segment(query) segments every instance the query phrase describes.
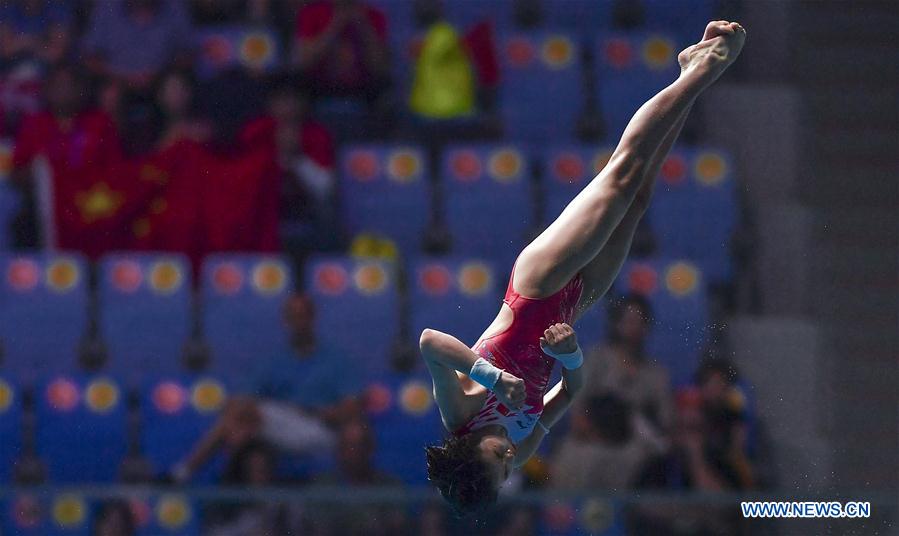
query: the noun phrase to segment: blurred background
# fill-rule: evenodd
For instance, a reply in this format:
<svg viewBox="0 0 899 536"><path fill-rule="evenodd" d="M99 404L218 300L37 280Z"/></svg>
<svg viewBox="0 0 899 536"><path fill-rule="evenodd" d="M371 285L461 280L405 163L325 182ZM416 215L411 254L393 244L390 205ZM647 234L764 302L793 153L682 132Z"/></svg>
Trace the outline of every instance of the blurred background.
<svg viewBox="0 0 899 536"><path fill-rule="evenodd" d="M899 20L896 2L688 0L2 0L0 20L0 534L364 534L897 534L897 271ZM614 289L577 326L590 386L534 457L502 490L499 507L480 519L454 520L426 479L423 446L440 442L444 432L415 343L422 328L435 327L472 344L496 314L515 256L605 164L632 112L679 73L676 57L714 19L739 20L750 36L740 59L700 101L658 179L660 186ZM742 520L737 503L751 497L775 500L870 500L873 516L866 520Z"/></svg>

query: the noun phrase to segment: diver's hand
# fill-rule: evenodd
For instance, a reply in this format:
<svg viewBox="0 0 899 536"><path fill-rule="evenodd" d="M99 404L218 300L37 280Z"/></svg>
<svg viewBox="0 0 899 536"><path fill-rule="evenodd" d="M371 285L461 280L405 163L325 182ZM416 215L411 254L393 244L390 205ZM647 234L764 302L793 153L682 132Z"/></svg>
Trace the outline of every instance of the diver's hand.
<svg viewBox="0 0 899 536"><path fill-rule="evenodd" d="M570 325L566 323L556 323L545 330L544 336L540 338L541 349L549 355L558 354L569 354L577 351L578 346L576 333Z"/></svg>
<svg viewBox="0 0 899 536"><path fill-rule="evenodd" d="M526 392L524 380L521 379L503 370L500 376L493 388L493 390L499 402L512 409L520 409L524 404Z"/></svg>

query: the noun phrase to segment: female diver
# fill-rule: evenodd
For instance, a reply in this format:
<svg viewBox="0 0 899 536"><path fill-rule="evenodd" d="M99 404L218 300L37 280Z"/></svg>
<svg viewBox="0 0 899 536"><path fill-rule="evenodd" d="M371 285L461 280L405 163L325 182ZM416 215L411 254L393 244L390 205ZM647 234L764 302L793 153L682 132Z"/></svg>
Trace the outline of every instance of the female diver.
<svg viewBox="0 0 899 536"><path fill-rule="evenodd" d="M583 358L570 324L610 288L626 257L637 225L649 203L656 175L674 143L695 100L738 57L745 40L745 31L737 22L715 21L708 23L702 40L679 53L680 76L643 105L632 117L607 165L570 203L552 224L522 251L515 262L500 313L471 349L451 335L425 328L420 337L420 349L433 380L433 392L444 425L451 435L442 446L425 447L429 478L458 515L480 511L495 502L502 483L534 453L543 438L566 411L583 382L580 368ZM562 363L562 380L547 391L547 384L556 360Z"/></svg>

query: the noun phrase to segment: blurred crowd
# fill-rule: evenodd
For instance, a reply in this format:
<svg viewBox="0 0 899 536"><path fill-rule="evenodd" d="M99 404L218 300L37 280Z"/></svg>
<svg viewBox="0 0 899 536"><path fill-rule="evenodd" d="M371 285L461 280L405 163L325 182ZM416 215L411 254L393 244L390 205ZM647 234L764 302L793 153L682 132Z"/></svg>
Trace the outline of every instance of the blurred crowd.
<svg viewBox="0 0 899 536"><path fill-rule="evenodd" d="M360 0L150 0L92 1L17 0L4 3L0 16L0 137L6 139L7 169L24 200L19 214L1 230L15 247L43 246L82 251L94 258L110 250L163 250L183 252L196 261L211 251L331 250L346 245L335 216L336 146L348 140L411 139L430 145L451 139L497 139L503 131L495 109L497 87L501 84L494 25L488 16L464 29L448 24L443 0L410 0L410 27L390 27L384 11ZM614 27L638 27L646 8L642 0L613 0ZM540 27L541 2L513 1L515 23L523 28ZM594 141L603 134L595 110L585 109L579 133ZM422 34L420 42L393 38L393 34Z"/></svg>
<svg viewBox="0 0 899 536"><path fill-rule="evenodd" d="M652 325L650 304L637 294L607 302L610 329L607 340L585 351L586 390L540 450L500 491L509 495L521 490L627 492L674 490L707 493L760 489L767 483L752 461L762 447L746 385L730 361L710 355L701 363L691 384L674 388L665 369L643 350ZM164 477L165 484L186 485L214 457L224 452L227 463L219 483L248 490L284 485L305 487L338 486L402 490L402 478L381 472L373 460L378 446L366 416L367 392L362 381L315 333L315 305L304 295L293 295L285 304L284 321L293 341L290 353L260 360L256 371L248 371L246 383L235 390L218 419L190 453ZM442 534L474 527L471 520L458 520L449 515L440 502L425 505L416 516L404 507L387 504L347 510L314 505L261 501L257 504L216 504L203 515L211 534ZM626 510L627 522L641 534L730 534L738 524L731 509L698 508L652 503ZM539 516L567 515L519 506L509 509L493 520L495 534L536 534ZM98 534L128 534L122 527L133 525L130 511L111 502L96 519ZM282 471L284 460L324 457L334 460L330 469L298 477Z"/></svg>

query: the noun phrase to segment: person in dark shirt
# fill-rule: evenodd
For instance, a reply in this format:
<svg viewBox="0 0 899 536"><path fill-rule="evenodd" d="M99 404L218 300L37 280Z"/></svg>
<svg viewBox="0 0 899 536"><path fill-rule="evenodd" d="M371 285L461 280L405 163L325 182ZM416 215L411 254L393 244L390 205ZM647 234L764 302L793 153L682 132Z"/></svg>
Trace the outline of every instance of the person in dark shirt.
<svg viewBox="0 0 899 536"><path fill-rule="evenodd" d="M376 443L368 423L360 418L345 423L339 430L335 453L337 467L335 471L318 476L313 480L313 484L324 486L379 487L396 488L403 486L398 478L380 471L374 464L374 455L376 451ZM407 532L409 521L402 507L388 504L375 504L367 503L348 509L340 507L333 509L325 507L306 514L307 522L316 528L330 534L366 534L370 536L402 534Z"/></svg>
<svg viewBox="0 0 899 536"><path fill-rule="evenodd" d="M311 88L317 95L356 95L374 100L384 87L388 71L387 25L386 16L378 9L356 0L319 0L303 6L297 16L295 54L295 62L300 71L307 79Z"/></svg>

